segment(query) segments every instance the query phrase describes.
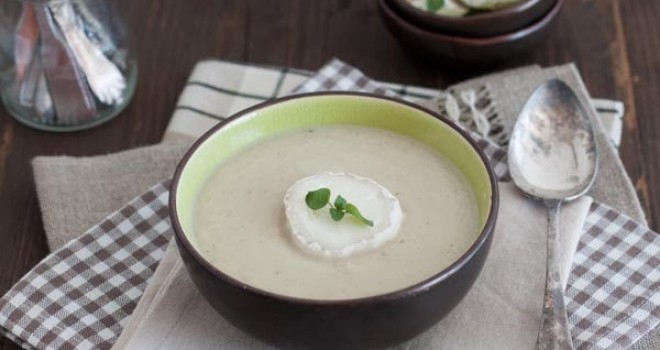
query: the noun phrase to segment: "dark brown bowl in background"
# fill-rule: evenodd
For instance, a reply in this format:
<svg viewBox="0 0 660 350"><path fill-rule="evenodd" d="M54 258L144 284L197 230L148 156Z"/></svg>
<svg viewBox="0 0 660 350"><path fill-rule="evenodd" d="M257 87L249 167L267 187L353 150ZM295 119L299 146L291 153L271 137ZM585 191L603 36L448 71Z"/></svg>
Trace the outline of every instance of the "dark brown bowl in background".
<svg viewBox="0 0 660 350"><path fill-rule="evenodd" d="M452 63L479 65L492 64L523 53L530 51L541 43L548 33L561 9L565 0L558 0L545 16L529 26L514 32L502 35L484 38L471 38L433 32L423 29L401 17L392 7L389 0L378 0L378 7L384 21L389 30L399 41L403 45L409 48L429 60L448 60Z"/></svg>
<svg viewBox="0 0 660 350"><path fill-rule="evenodd" d="M532 24L542 18L556 4L557 0L527 0L513 6L497 10L460 17L441 16L418 8L412 5L406 0L391 0L391 7L403 18L409 22L429 31L434 32L469 37L490 37L513 32Z"/></svg>
<svg viewBox="0 0 660 350"><path fill-rule="evenodd" d="M377 95L345 93L318 93L298 95L266 102L238 113L231 118L222 122L201 137L186 154L178 166L172 184L170 199L170 215L180 253L191 278L203 297L226 319L241 330L267 343L286 349L374 349L395 345L412 338L432 326L453 309L467 293L480 273L490 248L498 210L499 199L496 179L486 157L465 131L436 113L407 102ZM295 298L271 293L243 283L224 273L205 259L194 247L183 228L179 214L179 191L186 167L197 151L208 141L233 124L247 122L256 118L268 118L267 108L280 103L291 103L298 99L316 99L336 98L332 103L339 103L347 99L365 99L378 106L392 102L416 109L445 124L460 135L475 152L477 157L484 166L488 185L491 190L490 205L484 228L470 248L451 265L429 278L416 284L394 292L370 297L346 300L316 300ZM308 109L302 109L306 115L314 120Z"/></svg>

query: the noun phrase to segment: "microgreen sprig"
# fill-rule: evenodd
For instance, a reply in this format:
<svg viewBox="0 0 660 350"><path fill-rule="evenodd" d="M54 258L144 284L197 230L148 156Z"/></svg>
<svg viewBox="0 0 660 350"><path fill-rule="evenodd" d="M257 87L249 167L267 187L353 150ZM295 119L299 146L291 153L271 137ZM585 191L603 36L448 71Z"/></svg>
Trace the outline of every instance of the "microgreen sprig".
<svg viewBox="0 0 660 350"><path fill-rule="evenodd" d="M330 206L329 212L331 217L334 221L341 221L347 213L351 215L363 224L373 227L373 221L367 219L362 215L357 207L340 195L337 196L334 203L330 203L331 191L327 188L320 188L316 190L308 192L305 198L305 201L308 207L313 210L318 210L323 208L328 205Z"/></svg>
<svg viewBox="0 0 660 350"><path fill-rule="evenodd" d="M428 0L426 1L427 9L430 11L435 12L437 11L444 6L444 0Z"/></svg>

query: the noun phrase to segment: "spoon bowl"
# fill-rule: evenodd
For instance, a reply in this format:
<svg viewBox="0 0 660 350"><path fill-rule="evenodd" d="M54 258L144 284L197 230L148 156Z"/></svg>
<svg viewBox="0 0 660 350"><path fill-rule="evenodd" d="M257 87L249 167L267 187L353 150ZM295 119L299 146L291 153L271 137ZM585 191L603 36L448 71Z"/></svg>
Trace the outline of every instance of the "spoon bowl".
<svg viewBox="0 0 660 350"><path fill-rule="evenodd" d="M589 190L595 179L598 163L597 150L594 132L590 119L582 104L571 88L561 81L555 79L545 83L536 89L523 108L515 125L509 145L508 160L510 174L514 183L523 191L533 197L543 201L549 209L548 220L548 245L546 283L542 315L536 349L573 349L563 298L563 287L560 282L559 219L559 210L562 202L578 198Z"/></svg>
<svg viewBox="0 0 660 350"><path fill-rule="evenodd" d="M508 155L511 177L517 186L534 197L545 200L571 200L583 195L591 186L595 178L597 166L597 158L595 138L590 120L580 101L571 88L559 80L550 80L538 88L529 99L521 112L512 134Z"/></svg>

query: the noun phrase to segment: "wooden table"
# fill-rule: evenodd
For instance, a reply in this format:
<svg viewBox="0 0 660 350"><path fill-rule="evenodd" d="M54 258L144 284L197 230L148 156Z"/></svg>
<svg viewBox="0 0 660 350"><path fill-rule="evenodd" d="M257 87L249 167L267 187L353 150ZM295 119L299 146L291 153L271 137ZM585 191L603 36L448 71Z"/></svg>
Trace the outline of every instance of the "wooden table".
<svg viewBox="0 0 660 350"><path fill-rule="evenodd" d="M113 121L89 131L66 134L47 133L30 129L14 121L4 110L0 110L0 295L4 293L48 252L29 160L38 155L67 155L86 156L110 153L159 142L186 79L195 63L202 58L213 57L315 70L334 55L358 67L375 79L438 87L487 72L482 70L448 71L425 62L403 49L385 29L376 10L375 1L359 0L250 0L227 0L147 1L116 0L129 19L139 58L139 78L136 95L127 110ZM621 153L626 167L637 189L653 229L660 230L660 142L655 141L660 135L659 101L660 96L660 0L568 0L552 35L535 53L516 59L496 68L501 69L529 64L554 65L575 61L592 96L623 100L627 108ZM20 349L15 344L0 338L0 349Z"/></svg>

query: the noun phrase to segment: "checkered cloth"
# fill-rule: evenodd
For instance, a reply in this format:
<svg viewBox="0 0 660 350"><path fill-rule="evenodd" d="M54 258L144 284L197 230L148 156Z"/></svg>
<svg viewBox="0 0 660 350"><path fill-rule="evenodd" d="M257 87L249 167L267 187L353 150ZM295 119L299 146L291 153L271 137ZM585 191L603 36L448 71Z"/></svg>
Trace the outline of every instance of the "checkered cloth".
<svg viewBox="0 0 660 350"><path fill-rule="evenodd" d="M92 229L43 260L0 300L0 332L27 349L109 349L121 331L123 325L137 303L172 234L167 212L168 182L156 186ZM578 349L624 349L660 322L660 236L601 203L594 203L585 224L566 291L567 304L574 343ZM342 62L334 61L324 68L305 85L332 87L327 80L342 81L345 89L366 89L370 86L378 86L351 67L337 68ZM506 152L488 140L480 139L477 145L485 149L500 177L506 175ZM339 79L327 74L329 70L352 78ZM179 112L194 113L193 108L180 108ZM191 132L192 128L181 131L175 128L176 132ZM358 86L350 85L350 80L355 80Z"/></svg>
<svg viewBox="0 0 660 350"><path fill-rule="evenodd" d="M107 218L89 231L48 256L18 282L0 301L0 332L26 349L108 349L121 332L123 322L131 314L162 257L173 234L170 226L168 208L169 182L154 186L147 192Z"/></svg>
<svg viewBox="0 0 660 350"><path fill-rule="evenodd" d="M601 203L594 202L586 219L584 230L573 261L573 266L565 294L574 341L578 349L620 349L629 346L660 322L660 236L654 232Z"/></svg>

